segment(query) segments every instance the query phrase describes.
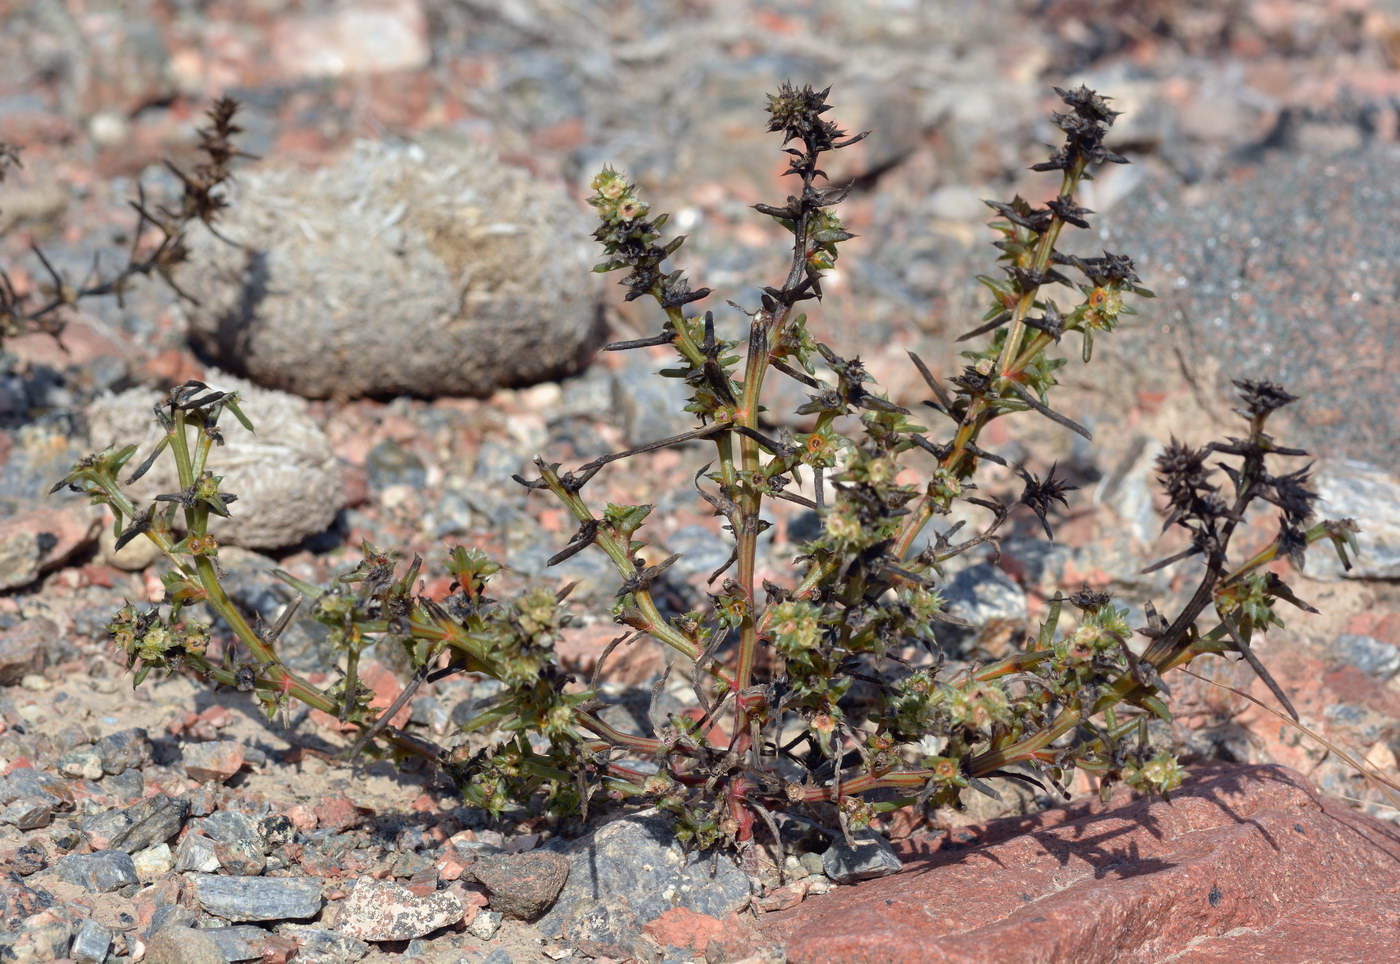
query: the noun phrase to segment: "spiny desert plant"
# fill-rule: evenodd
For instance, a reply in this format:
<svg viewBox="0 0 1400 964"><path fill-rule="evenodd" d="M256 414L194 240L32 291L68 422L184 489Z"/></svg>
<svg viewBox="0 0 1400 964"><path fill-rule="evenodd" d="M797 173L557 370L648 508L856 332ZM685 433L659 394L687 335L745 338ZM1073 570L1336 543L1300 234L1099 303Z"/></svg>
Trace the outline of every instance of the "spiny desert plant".
<svg viewBox="0 0 1400 964"><path fill-rule="evenodd" d="M144 535L168 557L163 604L123 607L108 627L137 676L181 670L248 692L273 716L292 699L323 710L359 729L355 750L372 745L442 766L470 803L488 810L585 809L600 798L653 803L677 814L679 834L697 844L751 846L762 823L775 838L785 813L850 832L884 812L915 805L958 805L965 789L995 794L994 779L1012 779L1063 792L1073 769L1166 795L1183 777L1171 750L1148 741L1148 720L1170 718L1164 674L1205 655L1239 655L1274 685L1250 646L1255 635L1278 623L1280 601L1308 610L1269 564L1281 558L1301 569L1309 544L1329 540L1346 563L1355 525L1316 521L1306 467L1286 472L1275 464L1305 453L1278 445L1265 429L1271 413L1295 398L1269 382L1239 381L1244 434L1196 447L1173 440L1157 464L1171 506L1166 525L1186 531L1189 547L1159 564L1195 564L1198 588L1170 619L1148 606L1144 648L1108 594L1084 589L1054 596L1037 633L1004 659L950 668L939 646L941 627L956 623L941 593L951 561L995 540L1012 512L1029 511L1052 537L1051 512L1073 486L1014 464L1021 494L1003 499L976 485L983 465L1008 463L981 442L991 421L1025 411L1089 437L1050 403L1066 335L1080 342L1083 361L1146 292L1126 254L1081 257L1059 250L1063 230L1089 226L1075 192L1099 164L1126 162L1103 143L1117 113L1093 90L1057 90L1066 108L1053 116L1065 139L1035 171L1058 172L1061 186L1049 203L993 202L1001 275L982 277L991 305L973 334L990 338L945 385L914 357L933 397L926 405L937 432L882 395L837 333L823 341L798 306L823 296L822 281L851 237L836 212L847 190L825 185L823 156L860 141L827 119L827 92L785 85L768 99L768 129L781 136L794 191L783 203L755 205L793 237L787 276L760 291L739 332L688 308L710 294L665 264L684 239L663 240L664 224L621 173L605 168L592 182L604 271L625 271L626 300L652 299L661 311L659 334L607 348L671 347L676 363L661 375L685 381L694 430L568 468L539 457L537 478L517 480L563 505L578 527L552 563L584 551L603 553L618 572L613 649L649 641L670 649L688 677L701 713L661 715L653 704L651 732L625 732L603 717L607 653L588 680L575 680L559 666L553 647L570 618L565 591L534 588L502 603L487 596L497 565L476 548L451 550L452 594L437 602L417 589L421 564L365 544L361 563L323 588L284 577L304 595L341 656L337 683L318 689L278 657L281 626L257 627L228 599L207 521L237 509L214 468L225 415L244 420L236 396L193 381L173 389L154 412L166 434L125 481L135 480L162 454L177 464L180 488L138 507L122 489L134 446L86 458L62 483L113 509L120 544ZM658 558L643 539L652 504L595 504L587 485L614 463L662 446L713 445L713 459L693 477L698 498L723 520L734 546L706 608L667 614L654 591L678 557ZM466 727L492 735L485 750L433 746L388 723L421 682L459 673L497 679L502 688ZM817 511L822 530L799 548L790 580L757 584L759 549L775 499ZM362 652L377 639L400 645L415 672L399 703L375 714L357 670ZM764 414L765 391L776 378L794 379L810 393L791 421ZM1273 518L1278 528L1266 546L1244 559L1230 551L1240 529ZM936 523L962 503L986 520L975 533ZM232 634L219 659L208 655L214 633ZM222 625L194 621L199 603ZM1074 626L1061 627L1065 603L1075 610Z"/></svg>
<svg viewBox="0 0 1400 964"><path fill-rule="evenodd" d="M6 271L0 269L0 347L5 337L39 330L57 335L62 329L65 311L84 299L111 296L120 301L134 279L155 275L186 300L190 297L174 281L172 270L187 258L185 234L196 221L217 234L214 223L226 204L224 190L234 160L252 157L234 147L233 138L243 130L234 123L237 103L224 97L208 110L208 123L198 130L200 161L187 169L166 160L165 165L181 184L180 198L171 205L150 203L143 188L138 185L138 197L130 202L137 216L123 264L114 271L106 271L97 257L81 282L73 283L57 269L37 246L31 250L48 276L48 284L22 294ZM0 183L10 168L20 166L18 148L0 142Z"/></svg>

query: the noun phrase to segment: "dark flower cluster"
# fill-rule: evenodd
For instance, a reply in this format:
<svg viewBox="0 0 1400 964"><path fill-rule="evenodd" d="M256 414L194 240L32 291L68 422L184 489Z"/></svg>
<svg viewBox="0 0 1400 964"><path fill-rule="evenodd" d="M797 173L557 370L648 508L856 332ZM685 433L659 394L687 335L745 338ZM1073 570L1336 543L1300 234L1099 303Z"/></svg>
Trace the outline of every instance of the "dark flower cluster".
<svg viewBox="0 0 1400 964"><path fill-rule="evenodd" d="M1106 99L1084 85L1074 90L1054 89L1071 111L1052 115L1053 122L1066 134L1066 143L1055 151L1048 160L1032 166L1032 170L1043 172L1057 170L1082 170L1089 163L1128 163L1126 158L1104 147L1102 140L1120 112L1109 109Z"/></svg>
<svg viewBox="0 0 1400 964"><path fill-rule="evenodd" d="M797 89L786 83L781 85L777 93L768 96L769 132L782 132L784 146L795 139L801 140L806 148L805 153L792 148L786 151L796 157L790 164L790 173L801 173L820 153L849 146L863 139L868 134L862 133L850 137L833 122L820 118L831 107L825 102L831 88L816 91L809 85Z"/></svg>

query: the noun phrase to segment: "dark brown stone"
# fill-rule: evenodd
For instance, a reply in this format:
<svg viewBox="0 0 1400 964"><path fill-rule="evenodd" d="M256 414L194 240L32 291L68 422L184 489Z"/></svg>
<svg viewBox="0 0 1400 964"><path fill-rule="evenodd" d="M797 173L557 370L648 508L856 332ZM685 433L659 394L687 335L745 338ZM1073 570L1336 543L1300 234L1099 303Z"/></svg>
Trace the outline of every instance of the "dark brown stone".
<svg viewBox="0 0 1400 964"><path fill-rule="evenodd" d="M527 920L536 919L553 905L568 877L570 866L568 859L561 854L537 851L513 855L492 855L481 858L468 868L468 873L489 891L491 908L511 917Z"/></svg>
<svg viewBox="0 0 1400 964"><path fill-rule="evenodd" d="M900 844L906 872L836 891L765 919L765 931L786 943L791 964L807 962L986 961L1159 961L1185 951L1190 960L1278 962L1316 954L1329 961L1386 959L1395 952L1400 894L1400 831L1319 796L1301 775L1280 766L1204 767L1167 802L1116 794L1106 807L1095 801L1026 817L1008 818L935 836L921 835Z"/></svg>

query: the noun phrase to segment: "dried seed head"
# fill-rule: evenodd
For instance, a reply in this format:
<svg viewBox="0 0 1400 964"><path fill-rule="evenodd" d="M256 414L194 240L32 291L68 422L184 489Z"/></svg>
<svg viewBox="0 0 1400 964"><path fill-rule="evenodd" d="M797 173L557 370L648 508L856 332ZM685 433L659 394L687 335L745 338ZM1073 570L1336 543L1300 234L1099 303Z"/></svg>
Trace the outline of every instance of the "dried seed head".
<svg viewBox="0 0 1400 964"><path fill-rule="evenodd" d="M1256 418L1265 417L1274 411L1298 399L1276 383L1264 380L1241 379L1233 381L1244 404L1247 415Z"/></svg>

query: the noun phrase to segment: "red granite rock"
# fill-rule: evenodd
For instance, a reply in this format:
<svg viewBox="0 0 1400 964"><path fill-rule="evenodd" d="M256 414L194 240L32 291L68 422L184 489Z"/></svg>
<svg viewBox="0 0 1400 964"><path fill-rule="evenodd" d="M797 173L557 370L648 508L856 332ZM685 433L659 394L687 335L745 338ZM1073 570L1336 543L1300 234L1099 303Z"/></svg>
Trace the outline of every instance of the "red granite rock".
<svg viewBox="0 0 1400 964"><path fill-rule="evenodd" d="M675 907L643 926L643 932L664 948L677 948L701 954L711 939L722 936L725 930L725 923L711 916L698 913L682 907Z"/></svg>
<svg viewBox="0 0 1400 964"><path fill-rule="evenodd" d="M242 768L245 758L245 746L235 741L216 741L185 745L183 764L186 773L190 778L199 782L225 783Z"/></svg>
<svg viewBox="0 0 1400 964"><path fill-rule="evenodd" d="M337 830L346 830L359 825L362 821L363 815L353 802L342 794L327 798L313 808L319 827Z"/></svg>
<svg viewBox="0 0 1400 964"><path fill-rule="evenodd" d="M1400 831L1322 797L1295 771L1272 766L1203 768L1167 802L1117 795L1105 806L1093 801L1028 817L1008 818L943 834L917 836L899 844L905 872L843 889L764 919L765 931L787 944L789 962L1000 961L1192 961L1271 962L1315 959L1335 962L1392 959L1400 940Z"/></svg>

